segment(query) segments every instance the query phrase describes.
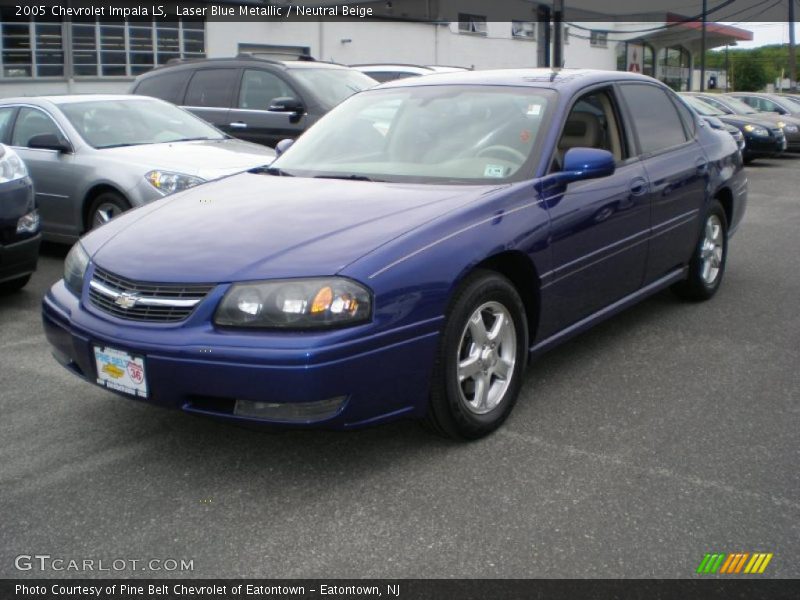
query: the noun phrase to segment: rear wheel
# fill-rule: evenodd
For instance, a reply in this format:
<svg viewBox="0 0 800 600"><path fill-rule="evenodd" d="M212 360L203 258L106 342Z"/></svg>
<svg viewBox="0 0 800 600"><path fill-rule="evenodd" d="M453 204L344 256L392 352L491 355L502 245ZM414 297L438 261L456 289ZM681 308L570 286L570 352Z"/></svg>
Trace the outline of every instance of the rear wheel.
<svg viewBox="0 0 800 600"><path fill-rule="evenodd" d="M685 280L674 285L672 289L679 296L685 299L699 301L710 299L717 291L721 283L726 263L728 243L727 234L727 220L724 210L719 202L715 200L708 211L698 243L689 265L689 273Z"/></svg>
<svg viewBox="0 0 800 600"><path fill-rule="evenodd" d="M467 279L456 294L444 329L434 376L427 422L437 433L462 440L481 438L495 430L506 419L517 399L527 354L527 326L524 307L517 291L508 279L494 272L480 270Z"/></svg>
<svg viewBox="0 0 800 600"><path fill-rule="evenodd" d="M108 222L131 208L129 202L118 193L109 191L110 192L103 192L94 199L89 209L87 216L87 229L94 229Z"/></svg>

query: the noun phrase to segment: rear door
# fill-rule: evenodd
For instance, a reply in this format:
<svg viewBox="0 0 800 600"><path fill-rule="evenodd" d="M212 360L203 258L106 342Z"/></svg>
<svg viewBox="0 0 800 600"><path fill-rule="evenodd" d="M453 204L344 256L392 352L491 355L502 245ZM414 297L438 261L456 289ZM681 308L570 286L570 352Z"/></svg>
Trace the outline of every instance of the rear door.
<svg viewBox="0 0 800 600"><path fill-rule="evenodd" d="M193 73L187 87L183 103L184 107L221 130L231 135L237 135L230 125L229 113L241 75L241 69L234 67L200 68Z"/></svg>
<svg viewBox="0 0 800 600"><path fill-rule="evenodd" d="M650 182L651 228L645 283L654 281L688 262L698 239L701 211L704 206L709 166L707 157L695 137L696 122L689 111L671 92L656 84L625 82L618 86L637 139L637 150Z"/></svg>
<svg viewBox="0 0 800 600"><path fill-rule="evenodd" d="M236 101L229 114L229 125L232 135L253 142L273 147L281 140L287 138L296 139L307 127L308 118L305 114L299 115L281 111L270 111L269 107L275 99L290 97L302 100L301 96L287 80L278 73L265 69L246 68L243 73Z"/></svg>

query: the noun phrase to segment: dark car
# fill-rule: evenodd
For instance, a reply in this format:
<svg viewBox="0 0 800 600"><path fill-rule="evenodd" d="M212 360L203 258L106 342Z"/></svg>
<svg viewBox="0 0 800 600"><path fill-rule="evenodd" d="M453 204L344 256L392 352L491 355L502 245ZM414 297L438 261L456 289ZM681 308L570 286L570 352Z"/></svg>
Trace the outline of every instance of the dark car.
<svg viewBox="0 0 800 600"><path fill-rule="evenodd" d="M39 214L36 209L32 183L24 163L12 149L0 143L0 292L4 293L18 290L25 286L36 269L41 238Z"/></svg>
<svg viewBox="0 0 800 600"><path fill-rule="evenodd" d="M769 112L776 113L782 116L800 117L800 105L783 96L776 94L748 92L737 92L729 94L738 99L760 112Z"/></svg>
<svg viewBox="0 0 800 600"><path fill-rule="evenodd" d="M728 115L743 116L759 120L763 126L770 130L773 134L777 134L776 129L780 129L786 139L786 149L794 151L800 151L800 120L787 115L780 115L776 113L759 112L741 100L730 95L688 92L688 94L697 97Z"/></svg>
<svg viewBox="0 0 800 600"><path fill-rule="evenodd" d="M733 115L725 112L693 94L681 93L681 99L702 116L707 119L714 119L729 127L733 127L742 139L743 145L742 151L744 162L748 163L759 157L774 157L780 155L786 146L785 136L780 128L773 126L770 122L759 119L757 115Z"/></svg>
<svg viewBox="0 0 800 600"><path fill-rule="evenodd" d="M324 114L354 93L375 86L377 82L359 71L340 65L311 60L282 61L241 54L237 58L196 60L158 68L138 77L131 88L131 93L157 97L182 106L226 133L241 139L273 147L282 139L297 137Z"/></svg>
<svg viewBox="0 0 800 600"><path fill-rule="evenodd" d="M705 300L714 296L723 279L729 239L744 217L748 182L733 138L707 127L666 85L638 74L604 71L523 69L456 73L395 81L355 95L330 112L267 167L182 192L111 221L76 243L65 261L64 279L52 286L43 301L44 327L57 359L74 374L128 397L225 420L285 427L356 428L402 418L425 419L437 431L460 439L482 437L498 427L513 409L528 360L668 286L684 299Z"/></svg>

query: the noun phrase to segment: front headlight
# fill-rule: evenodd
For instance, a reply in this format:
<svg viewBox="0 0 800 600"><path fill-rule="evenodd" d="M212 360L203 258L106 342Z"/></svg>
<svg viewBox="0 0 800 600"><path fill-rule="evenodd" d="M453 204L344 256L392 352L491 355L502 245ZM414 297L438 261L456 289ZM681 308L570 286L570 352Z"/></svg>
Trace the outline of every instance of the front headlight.
<svg viewBox="0 0 800 600"><path fill-rule="evenodd" d="M64 281L67 288L79 298L82 292L84 278L90 259L80 242L76 242L67 255L64 262Z"/></svg>
<svg viewBox="0 0 800 600"><path fill-rule="evenodd" d="M166 195L185 190L205 182L205 180L198 177L172 172L157 170L149 171L145 176L146 180L154 187Z"/></svg>
<svg viewBox="0 0 800 600"><path fill-rule="evenodd" d="M28 173L25 165L13 149L0 145L0 183L5 183L26 177Z"/></svg>
<svg viewBox="0 0 800 600"><path fill-rule="evenodd" d="M273 329L313 329L354 325L368 321L371 316L371 294L365 287L351 280L338 277L327 278L299 279L236 284L228 290L216 311L214 319L215 324L222 326Z"/></svg>
<svg viewBox="0 0 800 600"><path fill-rule="evenodd" d="M749 132L756 136L761 136L765 137L769 135L769 133L767 129L759 126L755 126L750 124L744 126L745 131Z"/></svg>
<svg viewBox="0 0 800 600"><path fill-rule="evenodd" d="M783 128L784 132L789 133L797 133L798 131L798 125L786 124Z"/></svg>

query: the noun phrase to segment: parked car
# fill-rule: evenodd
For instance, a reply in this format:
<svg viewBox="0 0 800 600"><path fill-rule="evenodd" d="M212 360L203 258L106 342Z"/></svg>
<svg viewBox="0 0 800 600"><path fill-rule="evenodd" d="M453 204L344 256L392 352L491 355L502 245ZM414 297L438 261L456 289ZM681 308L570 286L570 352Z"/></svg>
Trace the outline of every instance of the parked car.
<svg viewBox="0 0 800 600"><path fill-rule="evenodd" d="M74 241L85 231L105 223L126 210L200 183L270 163L275 153L261 146L232 139L191 114L161 100L127 95L74 95L65 96L12 98L0 100L0 142L10 144L25 161L33 181L45 238L55 241Z"/></svg>
<svg viewBox="0 0 800 600"><path fill-rule="evenodd" d="M786 139L782 129L775 127L767 120L759 119L758 116L728 114L706 102L697 96L681 92L680 97L689 106L706 119L714 119L734 129L742 140L742 149L744 162L748 163L759 157L772 157L779 156L786 147Z"/></svg>
<svg viewBox="0 0 800 600"><path fill-rule="evenodd" d="M369 64L357 64L351 65L351 67L364 73L377 81L382 83L408 77L414 77L436 73L467 71L468 69L462 67L440 66L436 65L432 66L427 66L408 64L393 64L371 63Z"/></svg>
<svg viewBox="0 0 800 600"><path fill-rule="evenodd" d="M39 257L39 246L41 239L39 213L36 209L36 200L33 194L33 184L24 163L13 149L0 144L0 293L14 292L23 288L27 284L36 268Z"/></svg>
<svg viewBox="0 0 800 600"><path fill-rule="evenodd" d="M282 61L244 54L235 58L194 60L158 68L138 77L131 88L131 93L157 97L182 106L227 133L238 138L272 147L281 139L297 137L329 110L354 93L375 86L377 82L359 71L340 65L306 59Z"/></svg>
<svg viewBox="0 0 800 600"><path fill-rule="evenodd" d="M786 149L794 151L800 150L800 120L789 116L782 116L775 113L763 113L757 111L739 99L729 95L688 92L688 94L697 97L728 115L744 116L750 118L758 118L773 134L777 134L776 129L781 129L786 139Z"/></svg>
<svg viewBox="0 0 800 600"><path fill-rule="evenodd" d="M436 71L428 67L419 65L370 63L371 64L356 64L350 65L352 68L361 72L381 83L409 77L416 77L424 75L432 74Z"/></svg>
<svg viewBox="0 0 800 600"><path fill-rule="evenodd" d="M0 294L18 290L25 286L36 269L41 238L39 216L36 209L32 182L23 162L12 148L0 144ZM0 128L4 126L0 119Z"/></svg>
<svg viewBox="0 0 800 600"><path fill-rule="evenodd" d="M692 301L710 299L721 286L729 240L745 212L747 182L735 141L703 125L669 88L645 76L621 72L543 69L458 73L392 82L351 97L320 120L268 167L189 190L120 218L84 237L67 255L64 276L43 298L44 327L57 359L73 373L128 397L228 420L287 427L312 426L348 429L406 417L425 419L435 430L460 439L483 437L501 424L515 404L527 360L665 287Z"/></svg>
<svg viewBox="0 0 800 600"><path fill-rule="evenodd" d="M759 112L771 112L783 116L800 117L800 105L793 102L788 98L777 94L742 92L736 92L729 94L733 97L738 99Z"/></svg>

